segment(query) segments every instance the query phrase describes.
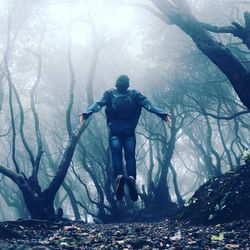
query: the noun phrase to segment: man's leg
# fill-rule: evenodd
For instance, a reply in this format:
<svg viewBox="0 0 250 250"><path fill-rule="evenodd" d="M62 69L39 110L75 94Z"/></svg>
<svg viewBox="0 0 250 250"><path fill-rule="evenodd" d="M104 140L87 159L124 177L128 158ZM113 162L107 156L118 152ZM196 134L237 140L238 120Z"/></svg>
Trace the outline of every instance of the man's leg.
<svg viewBox="0 0 250 250"><path fill-rule="evenodd" d="M126 165L127 171L128 176L132 176L135 180L136 178L136 161L135 157L136 139L134 133L132 134L126 135L124 139L123 143L125 154Z"/></svg>
<svg viewBox="0 0 250 250"><path fill-rule="evenodd" d="M115 189L116 197L119 201L120 200L123 198L124 192L124 188L125 178L123 174L122 154L122 141L120 136L110 135L109 141L111 150L112 160L114 172L114 176L116 180L116 187Z"/></svg>
<svg viewBox="0 0 250 250"><path fill-rule="evenodd" d="M126 166L127 170L128 177L127 182L129 189L129 193L132 200L135 201L138 199L138 195L136 187L136 161L135 157L136 139L134 133L133 133L126 136L125 136L123 144L125 153Z"/></svg>
<svg viewBox="0 0 250 250"><path fill-rule="evenodd" d="M109 139L111 151L113 167L114 171L114 177L116 178L118 177L116 176L123 175L122 158L122 144L121 137L119 136L113 136L111 135Z"/></svg>

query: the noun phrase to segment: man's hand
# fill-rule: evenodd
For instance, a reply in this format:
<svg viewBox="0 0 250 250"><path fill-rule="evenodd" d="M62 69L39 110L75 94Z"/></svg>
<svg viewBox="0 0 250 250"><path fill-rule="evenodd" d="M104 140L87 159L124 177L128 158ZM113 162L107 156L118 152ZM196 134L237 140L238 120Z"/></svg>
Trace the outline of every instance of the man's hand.
<svg viewBox="0 0 250 250"><path fill-rule="evenodd" d="M83 114L80 114L79 117L81 125L82 124L86 121L85 120Z"/></svg>
<svg viewBox="0 0 250 250"><path fill-rule="evenodd" d="M171 123L171 118L169 114L167 114L165 121L168 126L170 127Z"/></svg>

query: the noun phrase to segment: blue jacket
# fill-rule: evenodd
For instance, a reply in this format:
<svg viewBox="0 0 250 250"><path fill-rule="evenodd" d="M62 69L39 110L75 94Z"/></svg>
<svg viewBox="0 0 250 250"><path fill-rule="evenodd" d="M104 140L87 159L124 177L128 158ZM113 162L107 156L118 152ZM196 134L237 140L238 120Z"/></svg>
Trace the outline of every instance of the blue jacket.
<svg viewBox="0 0 250 250"><path fill-rule="evenodd" d="M88 108L86 112L83 113L84 119L86 119L95 112L98 112L103 106L107 106L105 111L107 119L107 123L109 127L111 132L117 132L134 131L138 123L139 118L141 113L142 107L148 111L157 115L164 120L166 119L167 113L153 106L148 99L139 92L135 90L128 90L124 92L120 92L116 89L110 89L105 92L101 100L96 102Z"/></svg>

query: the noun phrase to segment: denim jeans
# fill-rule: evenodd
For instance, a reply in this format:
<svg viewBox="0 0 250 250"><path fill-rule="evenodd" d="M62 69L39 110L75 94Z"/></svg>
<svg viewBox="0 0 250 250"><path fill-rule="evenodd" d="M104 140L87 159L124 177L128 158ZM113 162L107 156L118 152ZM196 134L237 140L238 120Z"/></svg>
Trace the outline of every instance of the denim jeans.
<svg viewBox="0 0 250 250"><path fill-rule="evenodd" d="M135 154L136 140L134 132L121 132L114 134L110 134L109 139L111 151L113 165L114 171L114 175L115 179L118 175L124 175L123 168L123 151L124 149L124 153L126 164L127 175L136 178L136 165Z"/></svg>

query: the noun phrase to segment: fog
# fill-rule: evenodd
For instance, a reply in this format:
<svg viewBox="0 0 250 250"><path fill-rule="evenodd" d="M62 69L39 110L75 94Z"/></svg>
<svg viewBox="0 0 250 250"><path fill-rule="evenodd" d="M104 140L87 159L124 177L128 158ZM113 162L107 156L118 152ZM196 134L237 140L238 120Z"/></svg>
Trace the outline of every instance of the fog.
<svg viewBox="0 0 250 250"><path fill-rule="evenodd" d="M41 197L42 202L50 197L55 210L62 207L65 217L90 222L94 220L105 222L112 221L122 210L122 214L137 212L156 204L167 209L173 202L181 206L189 199L197 188L210 178L220 175L242 164L241 154L249 145L250 134L249 127L250 118L245 100L232 87L231 80L221 68L209 59L209 55L197 47L196 40L175 25L169 25L154 14L159 12L153 2L165 1L59 0L0 0L0 147L0 221L39 216L30 212L27 203L32 192L33 197ZM118 203L114 196L114 183L106 122L104 110L92 116L84 126L80 126L78 115L86 110L88 106L102 97L104 91L115 87L116 78L123 73L130 77L130 89L136 89L148 97L153 104L171 114L172 123L170 128L157 117L143 110L136 132L137 143L136 152L138 178L137 182L140 200L133 204L128 198ZM229 26L233 21L244 25L244 12L249 9L250 1L194 0L189 2L192 13L201 22L219 26ZM240 38L227 33L212 33L211 36L233 54L249 72L250 62L249 49ZM58 185L54 184L59 178L55 178L60 170L66 174L64 181ZM49 195L51 189L55 190L55 194Z"/></svg>

